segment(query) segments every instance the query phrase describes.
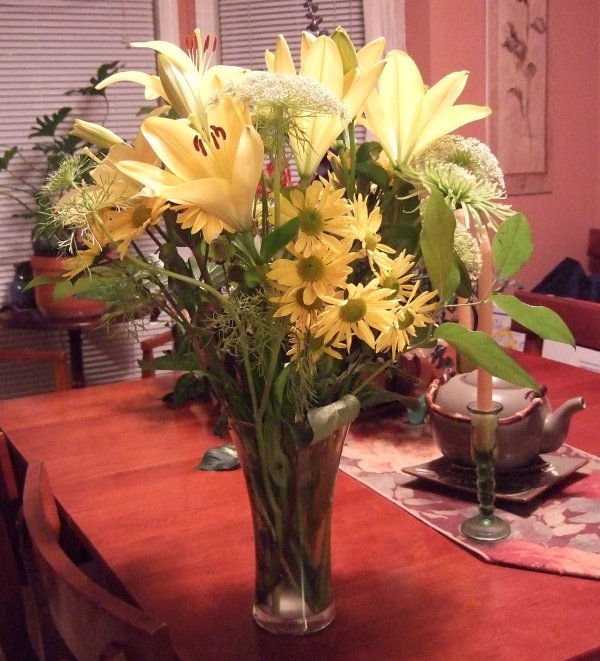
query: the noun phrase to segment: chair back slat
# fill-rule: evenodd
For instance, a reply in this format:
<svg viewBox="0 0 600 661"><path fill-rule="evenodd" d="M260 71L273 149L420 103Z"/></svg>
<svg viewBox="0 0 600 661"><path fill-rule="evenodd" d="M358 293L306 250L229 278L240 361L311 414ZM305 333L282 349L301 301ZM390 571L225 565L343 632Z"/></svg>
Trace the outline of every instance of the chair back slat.
<svg viewBox="0 0 600 661"><path fill-rule="evenodd" d="M96 661L107 658L124 658L130 661L169 661L176 658L170 642L167 625L112 594L93 581L71 561L59 544L58 529L59 516L46 471L41 462L31 462L26 474L23 498L23 514L27 535L24 546L29 573L38 603L47 606L53 624L71 653L81 661Z"/></svg>
<svg viewBox="0 0 600 661"><path fill-rule="evenodd" d="M52 364L54 373L55 387L57 391L69 390L72 386L71 374L68 360L66 352L59 350L17 349L0 349L0 362L23 363L37 363L39 362Z"/></svg>

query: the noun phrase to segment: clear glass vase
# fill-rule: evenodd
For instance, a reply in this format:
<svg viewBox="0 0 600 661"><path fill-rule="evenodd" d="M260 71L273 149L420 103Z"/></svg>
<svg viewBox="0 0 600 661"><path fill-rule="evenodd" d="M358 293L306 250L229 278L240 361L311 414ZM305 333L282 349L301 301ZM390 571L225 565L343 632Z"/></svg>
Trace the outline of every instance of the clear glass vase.
<svg viewBox="0 0 600 661"><path fill-rule="evenodd" d="M323 629L334 619L335 611L331 580L330 534L334 488L343 444L349 426L342 427L330 436L304 448L287 434L283 426L269 425L258 431L254 425L230 420L230 426L246 481L254 528L256 570L253 615L259 625L270 632L303 635Z"/></svg>

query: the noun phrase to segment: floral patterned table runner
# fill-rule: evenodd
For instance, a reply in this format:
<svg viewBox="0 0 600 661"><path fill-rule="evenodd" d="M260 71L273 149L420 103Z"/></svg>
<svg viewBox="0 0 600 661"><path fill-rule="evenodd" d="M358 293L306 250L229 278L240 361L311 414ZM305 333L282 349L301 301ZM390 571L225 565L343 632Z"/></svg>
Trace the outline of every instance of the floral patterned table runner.
<svg viewBox="0 0 600 661"><path fill-rule="evenodd" d="M402 472L403 468L425 463L438 458L440 454L425 425L412 426L399 418L365 420L354 423L346 441L341 464L342 470L398 505L411 514L488 562L541 571L596 579L600 579L600 459L566 444L556 454L566 457L583 457L589 461L583 467L530 502L522 503L500 502L496 505L511 526L511 534L507 539L492 543L467 539L459 531L460 522L475 513L477 508L475 496L437 485Z"/></svg>

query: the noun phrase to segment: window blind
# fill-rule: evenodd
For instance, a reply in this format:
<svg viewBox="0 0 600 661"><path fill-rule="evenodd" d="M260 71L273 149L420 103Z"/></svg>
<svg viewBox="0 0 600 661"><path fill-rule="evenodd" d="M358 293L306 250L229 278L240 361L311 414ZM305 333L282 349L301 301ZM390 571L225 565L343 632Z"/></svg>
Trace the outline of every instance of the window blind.
<svg viewBox="0 0 600 661"><path fill-rule="evenodd" d="M139 124L138 109L146 103L141 85L122 83L107 88L108 114L102 98L63 95L67 89L86 87L100 64L117 60L127 69L149 71L154 67L154 52L148 49L129 48L129 42L154 39L153 0L105 0L98 2L83 0L36 0L25 3L20 0L4 0L0 4L0 138L2 154L8 146L18 145L27 159L35 157L28 136L37 116L53 113L63 106L73 107L72 118L79 117L104 124L125 139L132 139ZM117 327L110 335L101 330L84 333L84 356L88 383L94 383L139 377L138 359L138 343L130 338L124 328ZM0 304L6 303L14 263L29 258L31 251L30 239L31 219L14 216L20 212L18 205L7 198L0 196ZM48 390L53 387L51 368L44 372L41 366L2 365L0 369L0 398ZM66 334L0 329L0 347L61 347L68 350ZM30 167L22 166L34 185L40 185ZM7 184L7 173L0 173L0 184ZM71 120L67 119L63 128L67 131Z"/></svg>
<svg viewBox="0 0 600 661"><path fill-rule="evenodd" d="M275 2L257 2L249 3L245 0L218 0L220 28L221 59L223 63L265 70L264 53L266 49L274 50L277 35L281 34L285 36L295 61L299 63L300 36L310 23L303 0L279 0ZM357 47L365 44L363 10L363 0L318 0L318 8L317 15L323 18L320 28L329 33L339 26L344 27Z"/></svg>

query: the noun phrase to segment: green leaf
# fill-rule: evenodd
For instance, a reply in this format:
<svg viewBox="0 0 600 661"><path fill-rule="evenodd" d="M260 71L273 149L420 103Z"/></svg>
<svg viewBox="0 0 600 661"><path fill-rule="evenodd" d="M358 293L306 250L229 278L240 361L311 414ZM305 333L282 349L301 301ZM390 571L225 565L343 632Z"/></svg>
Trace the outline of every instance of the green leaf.
<svg viewBox="0 0 600 661"><path fill-rule="evenodd" d="M237 232L230 236L231 242L238 248L240 257L241 257L245 264L252 265L257 263L260 259L254 242L254 238L248 230L243 232Z"/></svg>
<svg viewBox="0 0 600 661"><path fill-rule="evenodd" d="M424 215L420 241L426 268L433 287L437 289L441 301L447 301L451 299L460 281L460 274L454 256L454 235L456 224L455 216L445 202L441 193L433 188L427 204Z"/></svg>
<svg viewBox="0 0 600 661"><path fill-rule="evenodd" d="M398 402L408 409L416 409L420 406L417 398L405 395L385 389L372 382L370 384L362 388L357 395L362 409L390 402Z"/></svg>
<svg viewBox="0 0 600 661"><path fill-rule="evenodd" d="M371 162L356 162L356 175L362 175L382 189L388 188L388 173L382 166L377 163Z"/></svg>
<svg viewBox="0 0 600 661"><path fill-rule="evenodd" d="M52 284L55 285L61 282L63 282L63 278L55 276L45 275L36 276L29 281L24 289L26 290L34 288L37 286L48 284Z"/></svg>
<svg viewBox="0 0 600 661"><path fill-rule="evenodd" d="M497 277L502 278L509 278L522 268L527 262L532 254L533 246L530 225L523 214L518 213L504 221L500 226L494 238L492 246L494 265Z"/></svg>
<svg viewBox="0 0 600 661"><path fill-rule="evenodd" d="M398 252L405 251L414 255L419 243L419 230L413 226L406 224L394 224L390 223L381 225L379 231L383 243L393 248Z"/></svg>
<svg viewBox="0 0 600 661"><path fill-rule="evenodd" d="M236 469L240 467L238 456L234 446L231 444L225 444L207 450L196 469L207 471L228 471Z"/></svg>
<svg viewBox="0 0 600 661"><path fill-rule="evenodd" d="M263 263L268 263L275 254L281 250L291 241L296 237L300 226L300 222L299 218L295 218L282 224L278 227L272 230L267 236L263 238L260 251L260 257Z"/></svg>
<svg viewBox="0 0 600 661"><path fill-rule="evenodd" d="M157 357L147 361L141 360L138 361L140 368L147 369L178 371L184 371L189 372L202 370L202 363L200 357L194 352L190 352L184 354L168 353Z"/></svg>
<svg viewBox="0 0 600 661"><path fill-rule="evenodd" d="M360 402L354 395L348 394L337 401L325 406L309 410L307 416L311 427L313 431L313 437L310 445L313 445L327 437L338 429L356 419L360 410Z"/></svg>
<svg viewBox="0 0 600 661"><path fill-rule="evenodd" d="M525 303L514 296L502 294L494 294L491 299L498 307L518 323L534 333L543 339L553 340L566 343L575 346L575 340L567 325L556 312L543 306L533 306Z"/></svg>
<svg viewBox="0 0 600 661"><path fill-rule="evenodd" d="M243 279L245 285L249 288L253 288L258 286L265 282L266 275L264 266L252 266L247 268L244 272Z"/></svg>
<svg viewBox="0 0 600 661"><path fill-rule="evenodd" d="M282 405L285 392L289 379L294 370L293 362L290 362L280 371L274 381L273 388L273 396L279 407Z"/></svg>
<svg viewBox="0 0 600 661"><path fill-rule="evenodd" d="M455 258L460 278L456 291L457 296L467 299L469 299L473 293L473 289L471 279L466 267L455 252Z"/></svg>
<svg viewBox="0 0 600 661"><path fill-rule="evenodd" d="M53 295L54 301L57 302L61 301L70 296L74 295L74 288L73 283L69 280L62 279L62 281L57 283L54 288Z"/></svg>
<svg viewBox="0 0 600 661"><path fill-rule="evenodd" d="M68 107L62 107L50 116L46 114L36 117L36 125L31 127L31 132L28 137L53 137L58 127L62 122L71 112L72 108Z"/></svg>
<svg viewBox="0 0 600 661"><path fill-rule="evenodd" d="M196 373L186 373L179 377L176 382L173 391L167 395L163 399L175 407L180 407L190 401L206 400L209 394L207 382L206 378L200 376Z"/></svg>
<svg viewBox="0 0 600 661"><path fill-rule="evenodd" d="M12 148L6 149L1 157L0 155L0 171L7 169L12 159L18 151L18 146L13 146Z"/></svg>
<svg viewBox="0 0 600 661"><path fill-rule="evenodd" d="M382 150L380 143L375 141L366 141L359 144L356 154L356 160L357 164L377 160Z"/></svg>
<svg viewBox="0 0 600 661"><path fill-rule="evenodd" d="M519 364L488 335L480 331L471 331L456 323L447 322L440 325L436 330L434 334L436 338L445 340L453 346L463 355L489 373L513 384L539 391L539 385Z"/></svg>

